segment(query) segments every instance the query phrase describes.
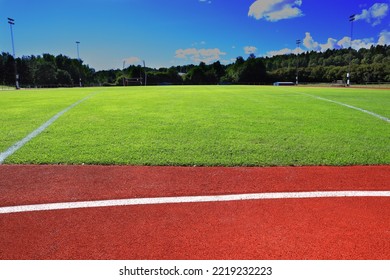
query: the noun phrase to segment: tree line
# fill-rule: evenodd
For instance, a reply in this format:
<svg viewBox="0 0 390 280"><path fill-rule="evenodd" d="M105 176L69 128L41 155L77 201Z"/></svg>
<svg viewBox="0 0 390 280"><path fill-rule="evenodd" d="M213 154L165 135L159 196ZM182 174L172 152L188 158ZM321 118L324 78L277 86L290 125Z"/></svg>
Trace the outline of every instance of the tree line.
<svg viewBox="0 0 390 280"><path fill-rule="evenodd" d="M0 84L7 85L15 85L15 61L19 78L19 82L22 87L69 87L79 85L81 80L83 84L90 85L94 80L95 70L86 65L84 65L82 61L77 59L72 59L66 56L62 55L55 56L50 54L44 54L41 56L24 56L15 60L13 56L7 53L2 53L0 56Z"/></svg>
<svg viewBox="0 0 390 280"><path fill-rule="evenodd" d="M345 80L347 72L351 71L351 82L358 84L377 82L390 82L390 46L377 45L367 49L354 50L350 49L330 50L323 52L312 51L299 54L278 55L271 57L257 57L252 54L247 58L237 57L235 61L228 65L223 65L218 61L208 65L202 62L198 65L173 66L169 68L145 68L140 65L132 65L122 70L116 69L97 71L77 59L73 59L63 55L56 56L48 54L40 56L24 56L15 60L18 71L20 84L25 87L52 87L79 86L80 78L83 86L105 86L138 85L144 84L146 79L148 85L167 84L184 84L193 85L216 84L270 84L277 81L285 81L294 82L298 72L300 83L317 83L321 82L330 83L337 80ZM9 53L1 53L0 58L0 83L7 85L15 85L14 59Z"/></svg>

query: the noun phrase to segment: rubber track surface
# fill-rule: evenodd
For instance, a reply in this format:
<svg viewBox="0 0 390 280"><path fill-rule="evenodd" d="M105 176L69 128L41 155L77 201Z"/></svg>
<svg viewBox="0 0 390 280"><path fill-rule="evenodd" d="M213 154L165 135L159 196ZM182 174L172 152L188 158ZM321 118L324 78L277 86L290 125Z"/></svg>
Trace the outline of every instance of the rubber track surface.
<svg viewBox="0 0 390 280"><path fill-rule="evenodd" d="M254 259L390 259L390 199L377 197L361 198L336 198L292 199L130 206L17 213L0 215L0 259ZM0 170L0 207L33 204L131 198L182 196L198 196L272 192L390 190L390 166L237 168L97 166L45 166L1 165Z"/></svg>

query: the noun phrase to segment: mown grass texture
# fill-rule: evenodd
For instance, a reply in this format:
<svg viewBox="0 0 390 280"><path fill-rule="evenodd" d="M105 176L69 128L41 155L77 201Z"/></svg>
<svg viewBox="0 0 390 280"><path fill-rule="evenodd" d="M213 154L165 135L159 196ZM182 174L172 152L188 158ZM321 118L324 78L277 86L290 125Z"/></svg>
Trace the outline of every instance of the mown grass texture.
<svg viewBox="0 0 390 280"><path fill-rule="evenodd" d="M321 97L365 109L390 118L390 91L386 90L294 87L290 88L246 86L170 86L161 87L94 88L18 92L0 93L0 107L3 113L0 119L0 151L26 135L54 115L71 104L93 93L94 95L65 114L46 130L6 160L6 163L19 164L23 163L44 164L103 164L205 166L260 166L347 165L390 164L390 124L372 116L337 104L316 99L305 94Z"/></svg>

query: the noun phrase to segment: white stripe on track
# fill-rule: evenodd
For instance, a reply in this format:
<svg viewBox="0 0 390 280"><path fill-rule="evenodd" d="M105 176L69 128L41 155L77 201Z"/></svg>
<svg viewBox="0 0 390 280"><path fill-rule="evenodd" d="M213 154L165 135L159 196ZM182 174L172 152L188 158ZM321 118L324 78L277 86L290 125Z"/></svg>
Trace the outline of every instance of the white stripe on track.
<svg viewBox="0 0 390 280"><path fill-rule="evenodd" d="M28 135L26 137L19 141L14 144L5 151L1 153L0 154L0 165L3 164L6 159L7 158L13 154L31 140L37 136L41 133L46 129L60 117L67 112L73 108L91 97L97 93L93 93L88 96L80 100L58 113L50 119Z"/></svg>
<svg viewBox="0 0 390 280"><path fill-rule="evenodd" d="M283 199L321 198L372 197L390 197L390 191L329 191L327 192L296 192L274 193L265 193L245 194L229 195L207 196L195 196L173 197L145 198L124 199L75 202L55 203L31 205L0 207L0 214L5 214L26 212L74 209L123 206L146 205L168 204L189 203L214 202L239 201L254 200Z"/></svg>

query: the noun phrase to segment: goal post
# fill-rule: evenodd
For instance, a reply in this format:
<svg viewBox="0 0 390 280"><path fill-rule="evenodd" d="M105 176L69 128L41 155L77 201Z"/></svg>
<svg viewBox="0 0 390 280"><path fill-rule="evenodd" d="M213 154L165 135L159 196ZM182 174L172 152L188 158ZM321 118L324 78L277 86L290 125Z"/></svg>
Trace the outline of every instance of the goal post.
<svg viewBox="0 0 390 280"><path fill-rule="evenodd" d="M143 85L143 78L141 77L137 77L139 78L125 78L124 81L124 86L132 86Z"/></svg>

